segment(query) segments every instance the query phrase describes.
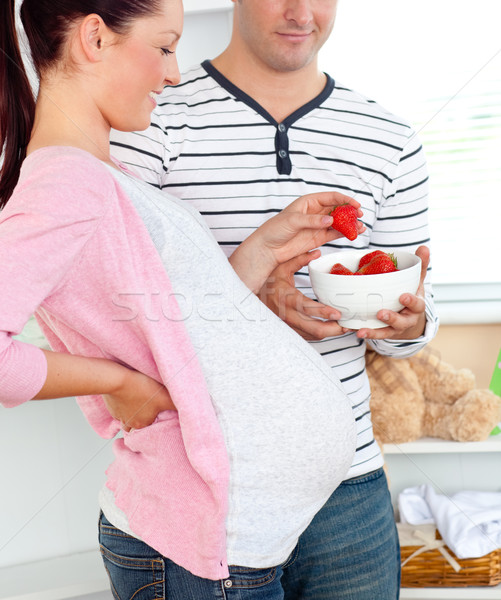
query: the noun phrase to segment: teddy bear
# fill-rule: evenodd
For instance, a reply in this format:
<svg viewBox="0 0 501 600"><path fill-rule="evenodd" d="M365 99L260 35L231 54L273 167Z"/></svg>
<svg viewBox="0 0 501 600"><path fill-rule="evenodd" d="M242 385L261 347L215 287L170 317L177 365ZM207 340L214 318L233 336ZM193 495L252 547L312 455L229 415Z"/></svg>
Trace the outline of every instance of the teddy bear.
<svg viewBox="0 0 501 600"><path fill-rule="evenodd" d="M427 436L464 442L485 440L501 420L501 398L489 389L477 389L474 373L468 369L457 369L442 360L438 353L428 347L409 358L399 359L382 356L372 351L367 352L367 370L371 387L371 407L374 435L380 446L385 443L401 443L415 440Z"/></svg>

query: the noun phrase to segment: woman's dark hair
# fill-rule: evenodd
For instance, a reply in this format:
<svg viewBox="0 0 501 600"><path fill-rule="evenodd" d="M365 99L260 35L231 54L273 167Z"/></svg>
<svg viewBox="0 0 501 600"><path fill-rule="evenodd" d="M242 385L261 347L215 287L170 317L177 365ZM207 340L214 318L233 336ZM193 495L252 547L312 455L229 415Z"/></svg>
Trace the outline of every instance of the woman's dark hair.
<svg viewBox="0 0 501 600"><path fill-rule="evenodd" d="M32 89L24 66L16 32L15 9L16 0L0 0L0 155L3 151L3 162L0 172L0 209L4 207L18 182L21 165L26 155L26 148L29 142L35 114L35 101ZM29 43L33 65L39 77L61 58L64 44L70 25L78 19L94 13L99 15L110 29L118 34L125 34L134 19L155 14L159 11L160 0L23 0L20 11L22 23Z"/></svg>

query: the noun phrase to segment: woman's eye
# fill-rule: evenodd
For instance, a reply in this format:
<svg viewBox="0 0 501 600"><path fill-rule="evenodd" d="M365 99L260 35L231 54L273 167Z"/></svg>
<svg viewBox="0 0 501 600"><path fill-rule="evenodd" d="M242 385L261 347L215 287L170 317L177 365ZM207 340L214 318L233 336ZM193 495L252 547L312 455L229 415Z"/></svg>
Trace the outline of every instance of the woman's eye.
<svg viewBox="0 0 501 600"><path fill-rule="evenodd" d="M161 48L161 50L165 55L169 55L174 54L174 51L172 51L167 48Z"/></svg>

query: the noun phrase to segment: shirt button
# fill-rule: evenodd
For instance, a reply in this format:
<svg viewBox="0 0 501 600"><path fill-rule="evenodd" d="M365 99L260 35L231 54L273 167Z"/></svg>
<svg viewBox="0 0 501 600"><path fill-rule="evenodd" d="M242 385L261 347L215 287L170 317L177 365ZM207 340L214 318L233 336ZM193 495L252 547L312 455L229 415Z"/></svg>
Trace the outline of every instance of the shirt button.
<svg viewBox="0 0 501 600"><path fill-rule="evenodd" d="M278 126L278 130L283 133L284 132L286 131L286 128L284 124L282 123L281 122Z"/></svg>
<svg viewBox="0 0 501 600"><path fill-rule="evenodd" d="M232 581L229 579L228 579L224 581L224 587L227 588L231 588L232 586Z"/></svg>
<svg viewBox="0 0 501 600"><path fill-rule="evenodd" d="M279 156L283 159L287 157L287 152L284 150L280 150L279 152Z"/></svg>

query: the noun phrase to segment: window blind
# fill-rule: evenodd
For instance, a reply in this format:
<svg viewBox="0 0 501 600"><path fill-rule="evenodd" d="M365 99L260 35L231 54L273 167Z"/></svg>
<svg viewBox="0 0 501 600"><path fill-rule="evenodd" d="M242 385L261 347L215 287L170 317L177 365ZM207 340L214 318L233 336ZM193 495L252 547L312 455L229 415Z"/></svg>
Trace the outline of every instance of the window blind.
<svg viewBox="0 0 501 600"><path fill-rule="evenodd" d="M481 0L473 6L469 2L458 0L421 0L417 3L406 0L340 0L335 30L320 54L320 66L343 84L356 89L409 121L423 143L430 170L430 225L432 238L433 282L447 286L446 295L458 301L478 299L478 293L466 288L481 284L492 284L481 288L486 298L501 300L501 39L498 32L501 19L501 6L498 0Z"/></svg>

